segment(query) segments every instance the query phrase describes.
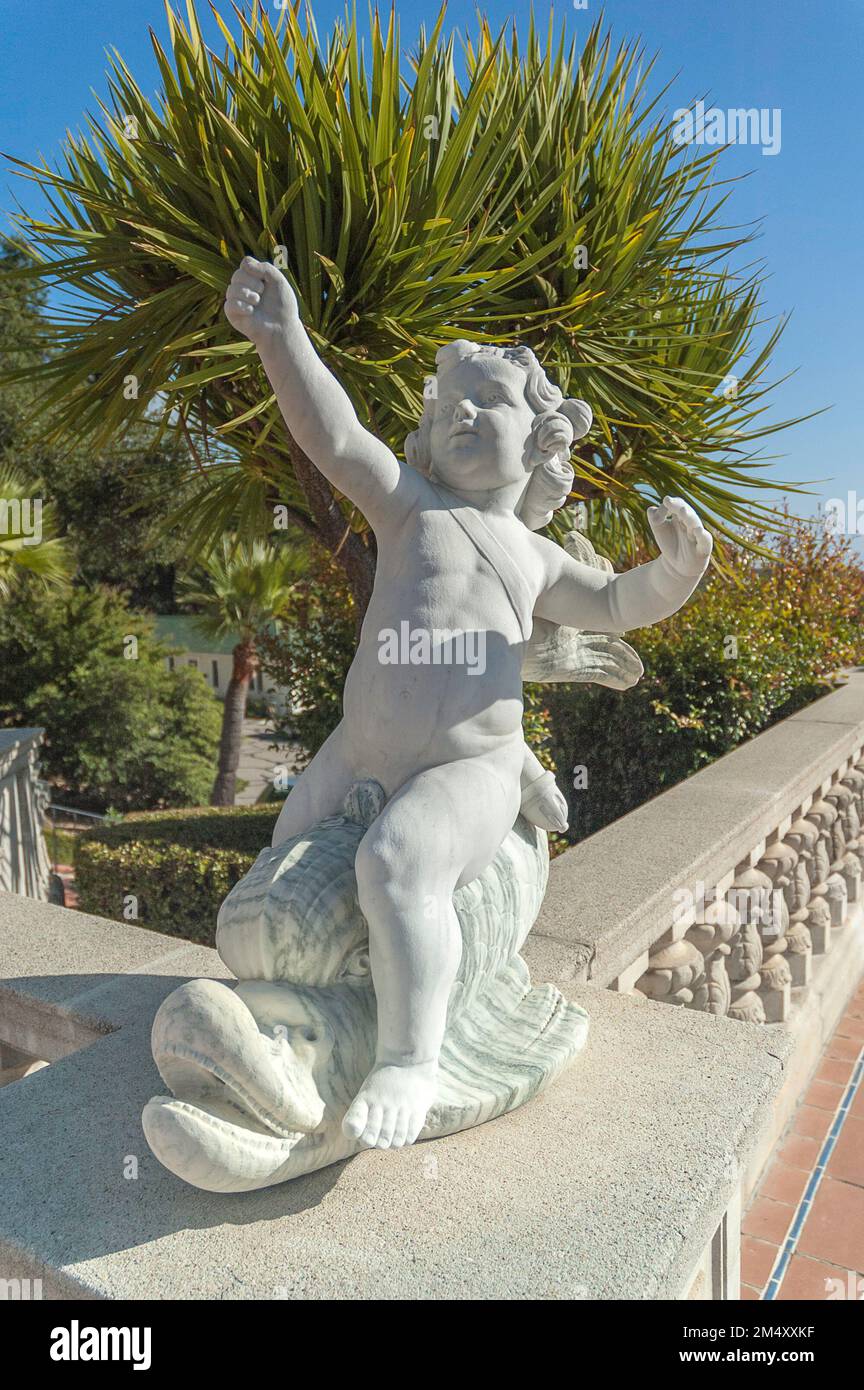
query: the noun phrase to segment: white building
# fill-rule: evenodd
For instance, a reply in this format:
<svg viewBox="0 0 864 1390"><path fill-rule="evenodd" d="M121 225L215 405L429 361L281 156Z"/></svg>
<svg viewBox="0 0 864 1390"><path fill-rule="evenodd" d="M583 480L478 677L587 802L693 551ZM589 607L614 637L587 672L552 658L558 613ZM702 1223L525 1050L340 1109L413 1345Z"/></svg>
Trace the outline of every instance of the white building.
<svg viewBox="0 0 864 1390"><path fill-rule="evenodd" d="M179 665L189 665L200 671L217 696L224 698L232 674L233 650L241 639L239 632L220 639L204 637L193 615L156 616L155 622L157 637L177 649L177 654L166 658L170 670ZM250 684L249 698L261 698L281 710L288 708L290 703L288 692L282 687L275 685L259 670Z"/></svg>

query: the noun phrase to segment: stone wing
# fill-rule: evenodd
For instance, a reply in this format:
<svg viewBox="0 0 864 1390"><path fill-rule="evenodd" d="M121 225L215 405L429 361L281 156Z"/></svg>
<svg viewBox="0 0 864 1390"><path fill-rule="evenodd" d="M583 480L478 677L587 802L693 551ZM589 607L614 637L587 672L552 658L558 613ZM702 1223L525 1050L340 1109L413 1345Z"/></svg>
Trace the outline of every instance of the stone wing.
<svg viewBox="0 0 864 1390"><path fill-rule="evenodd" d="M535 617L532 634L527 645L522 670L522 680L540 683L572 682L601 684L623 690L635 684L642 676L644 669L638 655L632 647L616 634L593 634ZM611 562L596 553L590 541L578 530L572 529L564 542L564 548L572 557L595 568L612 571Z"/></svg>

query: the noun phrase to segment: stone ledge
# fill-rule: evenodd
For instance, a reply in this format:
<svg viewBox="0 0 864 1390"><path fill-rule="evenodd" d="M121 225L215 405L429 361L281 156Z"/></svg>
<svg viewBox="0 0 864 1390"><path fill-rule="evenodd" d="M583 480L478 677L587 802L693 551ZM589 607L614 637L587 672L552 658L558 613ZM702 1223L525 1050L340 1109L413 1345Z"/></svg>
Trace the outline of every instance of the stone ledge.
<svg viewBox="0 0 864 1390"><path fill-rule="evenodd" d="M149 1026L159 1001L185 977L226 974L215 952L146 931L0 893L0 1040L17 1045L4 1031L7 1003L14 998L19 1021L29 999L97 1033L97 1040L0 1092L2 1215L0 1219L0 1277L41 1277L46 1297L224 1299L660 1299L686 1296L770 1116L791 1044L781 1031L730 1022L581 984L567 991L592 1014L588 1044L574 1065L550 1090L517 1112L473 1130L397 1153L370 1152L275 1189L221 1197L188 1188L161 1168L145 1145L138 1118L144 1101L161 1087L149 1051ZM123 1177L131 1155L138 1163L138 1179Z"/></svg>
<svg viewBox="0 0 864 1390"><path fill-rule="evenodd" d="M846 684L578 844L553 861L547 893L526 956L535 962L560 960L565 970L607 986L641 953L655 945L671 924L674 890L701 882L711 885L734 868L864 742L864 672L852 672ZM548 976L565 989L568 978L555 974Z"/></svg>

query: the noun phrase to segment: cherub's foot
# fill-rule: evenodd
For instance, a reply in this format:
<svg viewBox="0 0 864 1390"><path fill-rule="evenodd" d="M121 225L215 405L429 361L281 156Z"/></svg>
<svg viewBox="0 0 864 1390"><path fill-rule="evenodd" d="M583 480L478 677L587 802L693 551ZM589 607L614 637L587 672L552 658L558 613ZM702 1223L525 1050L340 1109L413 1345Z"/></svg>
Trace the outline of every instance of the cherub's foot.
<svg viewBox="0 0 864 1390"><path fill-rule="evenodd" d="M568 826L568 805L566 799L557 787L553 774L547 770L524 790L520 809L522 815L531 823L548 831L564 832Z"/></svg>
<svg viewBox="0 0 864 1390"><path fill-rule="evenodd" d="M414 1065L377 1065L369 1074L342 1121L345 1135L360 1141L365 1147L397 1148L414 1143L423 1126L429 1109L435 1097L437 1064L426 1063Z"/></svg>

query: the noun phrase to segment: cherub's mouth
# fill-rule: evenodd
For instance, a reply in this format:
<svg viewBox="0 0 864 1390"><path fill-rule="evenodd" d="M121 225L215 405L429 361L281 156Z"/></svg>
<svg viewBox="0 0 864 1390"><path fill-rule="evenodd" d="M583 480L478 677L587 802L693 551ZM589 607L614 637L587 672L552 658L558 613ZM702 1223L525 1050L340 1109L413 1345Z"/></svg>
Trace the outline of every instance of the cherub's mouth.
<svg viewBox="0 0 864 1390"><path fill-rule="evenodd" d="M466 425L459 425L450 430L450 439L462 436L477 436L477 431L474 427Z"/></svg>

